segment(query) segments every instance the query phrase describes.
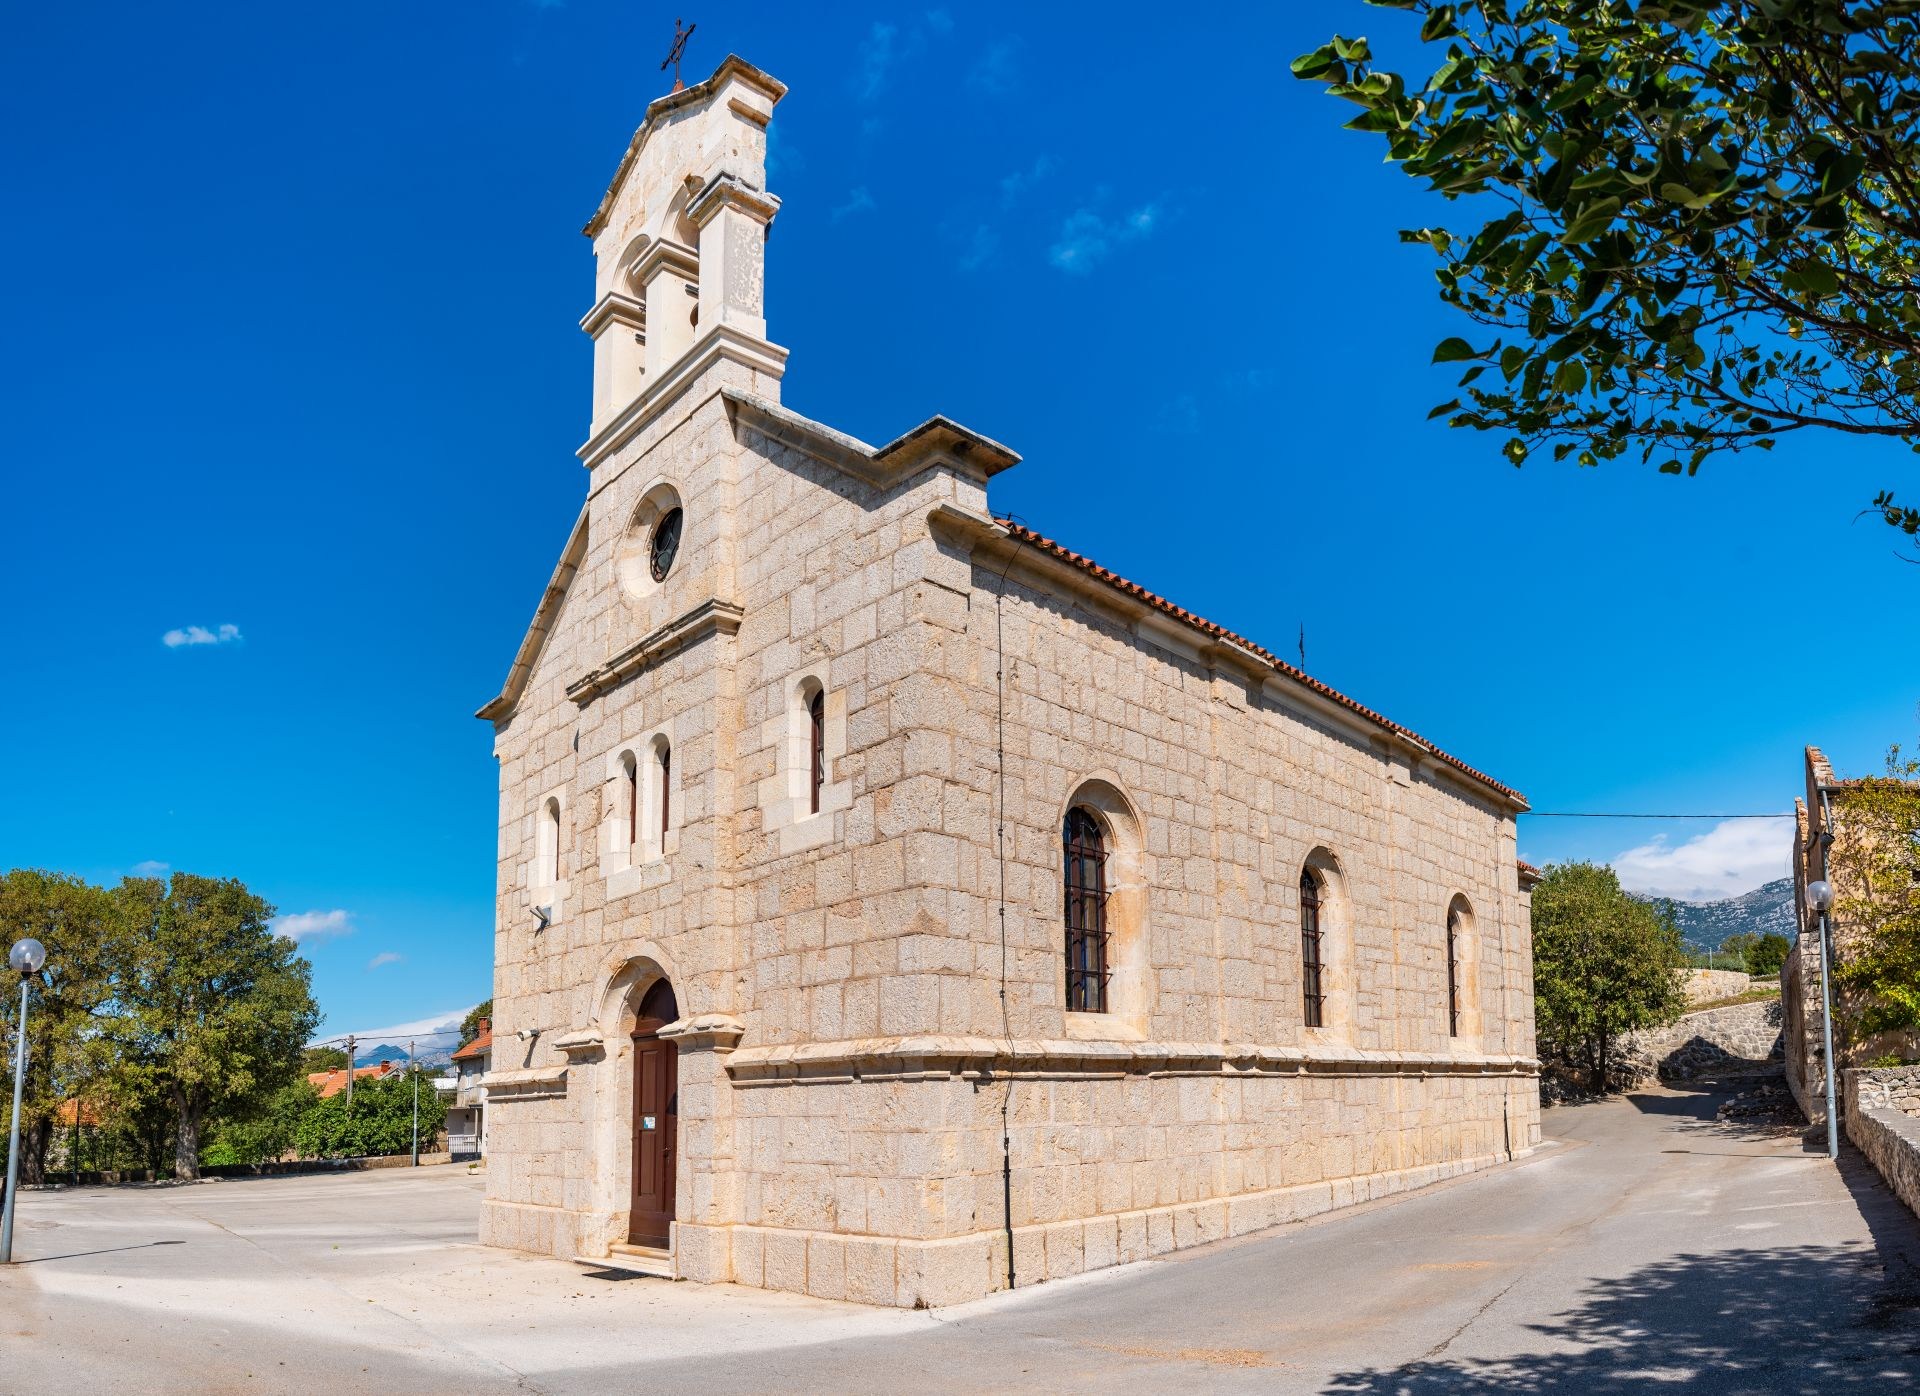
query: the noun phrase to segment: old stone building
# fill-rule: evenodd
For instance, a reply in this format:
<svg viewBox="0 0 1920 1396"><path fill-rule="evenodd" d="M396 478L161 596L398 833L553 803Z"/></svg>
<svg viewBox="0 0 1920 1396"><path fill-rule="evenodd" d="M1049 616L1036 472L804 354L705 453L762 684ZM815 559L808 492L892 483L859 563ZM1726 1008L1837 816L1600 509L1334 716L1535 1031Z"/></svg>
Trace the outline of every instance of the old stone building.
<svg viewBox="0 0 1920 1396"><path fill-rule="evenodd" d="M1514 841L1520 795L1262 650L991 511L989 482L1019 459L1002 445L938 416L875 448L781 405L784 359L763 321L763 251L780 202L765 186L766 129L784 87L732 57L704 82L652 103L592 220L594 392L584 505L499 696L486 706L500 769L495 1011L483 1238L495 1244L661 1272L896 1305L940 1304L1162 1252L1422 1184L1524 1153L1538 1138L1527 892Z"/></svg>
<svg viewBox="0 0 1920 1396"><path fill-rule="evenodd" d="M1834 974L1834 1053L1837 1091L1845 1090L1838 1073L1885 1059L1920 1060L1920 1031L1873 1031L1870 994L1841 980L1840 972L1867 942L1877 920L1906 908L1920 879L1914 838L1907 817L1875 800L1859 781L1838 779L1821 748L1808 746L1803 755L1804 796L1795 800L1796 826L1791 859L1799 930L1782 972L1783 1036L1788 1083L1808 1120L1823 1124L1826 1117L1825 995L1821 975L1821 917L1808 905L1807 884L1827 880L1835 893L1828 923L1828 949ZM1884 781L1881 789L1899 788L1904 782Z"/></svg>

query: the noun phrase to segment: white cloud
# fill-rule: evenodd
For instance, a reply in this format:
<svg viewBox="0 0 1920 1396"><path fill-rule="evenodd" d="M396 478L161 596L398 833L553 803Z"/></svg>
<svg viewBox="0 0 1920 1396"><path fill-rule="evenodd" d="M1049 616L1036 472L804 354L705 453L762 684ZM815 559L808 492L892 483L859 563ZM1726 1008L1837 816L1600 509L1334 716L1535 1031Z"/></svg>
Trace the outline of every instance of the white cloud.
<svg viewBox="0 0 1920 1396"><path fill-rule="evenodd" d="M989 97L1003 97L1011 93L1017 85L1019 70L1018 54L1021 43L1016 38L995 42L971 67L967 76L967 85L973 90Z"/></svg>
<svg viewBox="0 0 1920 1396"><path fill-rule="evenodd" d="M1158 204L1147 204L1121 217L1110 219L1090 209L1080 209L1067 218L1056 241L1049 251L1049 261L1057 268L1075 274L1086 274L1115 247L1149 237L1162 218Z"/></svg>
<svg viewBox="0 0 1920 1396"><path fill-rule="evenodd" d="M170 649L186 646L217 645L237 642L242 638L239 628L232 624L223 624L211 629L197 625L169 630L162 637L162 643Z"/></svg>
<svg viewBox="0 0 1920 1396"><path fill-rule="evenodd" d="M445 1045L446 1041L458 1036L459 1024L475 1005L468 1006L393 1025L331 1032L313 1043L341 1044L350 1031L357 1040L356 1049L388 1043L403 1045L407 1037L426 1039Z"/></svg>
<svg viewBox="0 0 1920 1396"><path fill-rule="evenodd" d="M897 26L877 21L870 28L868 36L859 48L860 70L858 94L862 100L870 101L876 98L886 85L892 70L901 55L897 47L899 32Z"/></svg>
<svg viewBox="0 0 1920 1396"><path fill-rule="evenodd" d="M1789 874L1788 848L1791 838L1785 818L1724 820L1705 833L1674 845L1662 834L1609 860L1625 888L1642 894L1691 901L1711 901L1735 896Z"/></svg>
<svg viewBox="0 0 1920 1396"><path fill-rule="evenodd" d="M1010 206L1016 202L1026 189L1038 183L1053 171L1054 164L1050 156L1042 154L1026 169L1013 171L999 180L1003 206Z"/></svg>
<svg viewBox="0 0 1920 1396"><path fill-rule="evenodd" d="M959 264L962 270L973 272L992 258L999 244L999 235L994 228L986 224L980 224L975 227L960 258Z"/></svg>
<svg viewBox="0 0 1920 1396"><path fill-rule="evenodd" d="M372 958L368 963L366 968L370 971L388 965L402 962L405 957L397 952L381 952Z"/></svg>
<svg viewBox="0 0 1920 1396"><path fill-rule="evenodd" d="M832 221L837 222L855 214L873 210L876 205L866 186L859 186L850 191L846 202L832 210L830 216Z"/></svg>
<svg viewBox="0 0 1920 1396"><path fill-rule="evenodd" d="M272 922L274 931L298 943L352 933L351 913L342 908L324 911L316 910L282 916Z"/></svg>
<svg viewBox="0 0 1920 1396"><path fill-rule="evenodd" d="M130 871L129 875L136 878L156 878L163 877L170 871L170 865L166 862L154 860L147 860L135 864Z"/></svg>

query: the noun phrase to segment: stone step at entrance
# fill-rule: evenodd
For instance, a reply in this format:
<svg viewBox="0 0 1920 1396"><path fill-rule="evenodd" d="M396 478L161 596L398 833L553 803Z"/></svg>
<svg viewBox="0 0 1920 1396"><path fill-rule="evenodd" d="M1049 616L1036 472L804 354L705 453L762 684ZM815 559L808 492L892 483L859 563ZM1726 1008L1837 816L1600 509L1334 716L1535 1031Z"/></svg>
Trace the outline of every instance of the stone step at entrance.
<svg viewBox="0 0 1920 1396"><path fill-rule="evenodd" d="M665 1249L620 1243L615 1243L606 1257L575 1256L574 1263L594 1269L607 1269L672 1280L676 1278L671 1252Z"/></svg>

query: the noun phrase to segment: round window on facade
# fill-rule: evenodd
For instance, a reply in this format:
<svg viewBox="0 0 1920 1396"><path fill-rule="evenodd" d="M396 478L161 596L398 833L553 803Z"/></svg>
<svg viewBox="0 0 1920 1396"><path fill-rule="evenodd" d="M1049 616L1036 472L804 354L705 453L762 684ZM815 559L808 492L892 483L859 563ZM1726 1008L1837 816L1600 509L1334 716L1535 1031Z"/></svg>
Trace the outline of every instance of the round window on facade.
<svg viewBox="0 0 1920 1396"><path fill-rule="evenodd" d="M649 559L650 575L655 582L663 582L673 566L681 538L684 512L677 506L663 514L655 526L650 543Z"/></svg>

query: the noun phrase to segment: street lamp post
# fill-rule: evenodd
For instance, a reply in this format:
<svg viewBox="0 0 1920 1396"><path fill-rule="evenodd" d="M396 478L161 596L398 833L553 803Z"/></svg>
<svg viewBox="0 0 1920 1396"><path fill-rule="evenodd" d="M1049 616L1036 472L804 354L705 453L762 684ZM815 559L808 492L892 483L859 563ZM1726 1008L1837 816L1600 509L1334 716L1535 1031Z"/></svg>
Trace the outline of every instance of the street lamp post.
<svg viewBox="0 0 1920 1396"><path fill-rule="evenodd" d="M1823 1036L1825 1071L1826 1116L1829 1158L1837 1159L1838 1145L1837 1113L1839 1104L1835 1091L1832 1026L1833 998L1830 981L1829 913L1833 903L1833 890L1829 881L1821 879L1809 882L1805 893L1807 905L1819 916L1820 956L1823 1003Z"/></svg>
<svg viewBox="0 0 1920 1396"><path fill-rule="evenodd" d="M30 978L43 967L46 957L44 946L34 938L25 938L12 945L8 959L9 967L20 975L20 1006L15 1051L13 1091L3 1209L0 1213L0 1264L11 1263L11 1255L18 1170L20 1122L23 1098L24 1069L27 1055L27 1012Z"/></svg>

